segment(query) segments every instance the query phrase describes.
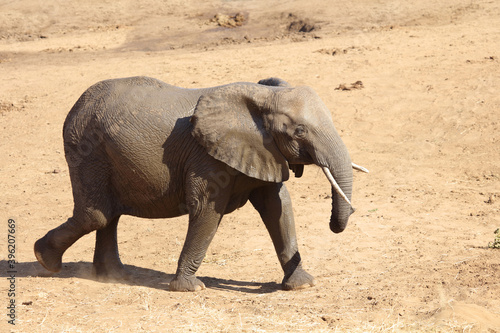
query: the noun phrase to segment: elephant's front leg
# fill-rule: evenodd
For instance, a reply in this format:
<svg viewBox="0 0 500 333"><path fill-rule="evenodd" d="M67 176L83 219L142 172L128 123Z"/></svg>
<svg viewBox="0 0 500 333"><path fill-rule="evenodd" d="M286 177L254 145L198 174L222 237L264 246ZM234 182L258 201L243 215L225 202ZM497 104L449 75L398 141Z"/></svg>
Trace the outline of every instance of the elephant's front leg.
<svg viewBox="0 0 500 333"><path fill-rule="evenodd" d="M282 284L283 289L288 290L303 289L315 285L314 278L302 268L301 259L298 249L291 200L288 191L283 183L277 183L253 191L250 196L250 201L260 214L273 241L277 254L285 275Z"/></svg>
<svg viewBox="0 0 500 333"><path fill-rule="evenodd" d="M205 289L204 283L194 276L205 256L207 250L217 230L219 224L222 217L222 213L217 213L215 209L209 204L201 208L197 207L190 209L188 230L185 242L178 263L178 267L174 279L169 283L169 291L196 291Z"/></svg>

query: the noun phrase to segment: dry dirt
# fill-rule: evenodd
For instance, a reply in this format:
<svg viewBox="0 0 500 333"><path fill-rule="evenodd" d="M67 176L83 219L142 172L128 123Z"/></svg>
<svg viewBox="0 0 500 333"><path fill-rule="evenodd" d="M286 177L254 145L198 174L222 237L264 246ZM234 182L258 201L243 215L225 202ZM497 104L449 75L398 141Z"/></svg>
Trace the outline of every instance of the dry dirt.
<svg viewBox="0 0 500 333"><path fill-rule="evenodd" d="M85 1L0 1L0 191L1 331L36 332L334 332L344 331L367 332L429 331L434 332L500 332L500 251L487 248L500 224L500 2L495 0L401 1L382 0L338 1L209 0ZM282 274L270 239L256 212L249 205L225 217L198 274L208 289L198 293L171 293L166 290L175 270L187 226L186 217L168 220L152 220L122 217L119 228L121 259L134 274L131 283L96 282L90 274L95 234L86 235L65 253L63 272L51 275L37 263L32 250L34 241L67 219L72 213L72 196L61 136L63 120L71 107L85 89L99 80L145 74L182 87L206 87L238 81L254 82L274 75L296 85L312 86L330 108L335 123L354 160L372 171L368 174L356 173L353 202L357 210L343 234L332 234L327 226L330 212L329 185L318 167L307 167L302 178L287 181L293 201L300 248L306 269L316 277L316 287L288 293L280 289ZM8 289L7 242L9 217L16 222L15 327L7 323ZM361 80L361 89L334 89L342 86L350 88ZM217 17L236 22L220 26Z"/></svg>

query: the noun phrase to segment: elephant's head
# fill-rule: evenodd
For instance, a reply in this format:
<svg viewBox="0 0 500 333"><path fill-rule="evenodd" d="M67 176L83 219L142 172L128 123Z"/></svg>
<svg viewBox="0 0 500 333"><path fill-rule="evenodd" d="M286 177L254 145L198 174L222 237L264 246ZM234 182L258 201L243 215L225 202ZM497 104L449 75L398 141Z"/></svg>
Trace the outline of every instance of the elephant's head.
<svg viewBox="0 0 500 333"><path fill-rule="evenodd" d="M345 229L349 217L353 211L350 202L352 192L353 174L350 156L332 121L330 111L312 89L307 87L288 87L285 81L280 80L259 82L263 84L238 83L220 87L200 97L191 120L194 126L193 135L201 145L205 147L210 155L248 176L270 182L281 182L289 179L289 168L295 171L297 176L301 175L303 165L314 164L322 168L332 186L332 213L330 221L330 229L337 234Z"/></svg>

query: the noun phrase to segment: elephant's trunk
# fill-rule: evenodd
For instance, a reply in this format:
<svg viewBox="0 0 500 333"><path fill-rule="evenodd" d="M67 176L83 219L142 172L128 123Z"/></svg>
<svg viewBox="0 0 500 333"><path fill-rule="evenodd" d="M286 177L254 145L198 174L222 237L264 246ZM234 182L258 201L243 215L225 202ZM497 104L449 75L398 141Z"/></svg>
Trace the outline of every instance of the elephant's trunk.
<svg viewBox="0 0 500 333"><path fill-rule="evenodd" d="M330 221L330 229L335 233L340 233L346 228L349 217L354 211L350 203L352 192L353 177L352 166L348 153L340 159L336 159L329 167L323 167L324 172L332 186L332 209Z"/></svg>

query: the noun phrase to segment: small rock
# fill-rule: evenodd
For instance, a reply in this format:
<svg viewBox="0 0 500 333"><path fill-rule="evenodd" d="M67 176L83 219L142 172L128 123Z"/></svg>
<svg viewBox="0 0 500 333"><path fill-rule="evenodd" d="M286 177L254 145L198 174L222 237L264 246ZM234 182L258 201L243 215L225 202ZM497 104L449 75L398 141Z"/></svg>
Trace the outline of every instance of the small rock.
<svg viewBox="0 0 500 333"><path fill-rule="evenodd" d="M360 89L364 88L363 82L358 80L350 85L349 87L344 84L340 84L335 90L346 91L354 90L356 89Z"/></svg>
<svg viewBox="0 0 500 333"><path fill-rule="evenodd" d="M243 14L239 13L233 16L231 16L224 14L219 13L214 16L215 17L209 21L213 22L222 27L230 28L234 28L242 25L245 20L245 18Z"/></svg>

